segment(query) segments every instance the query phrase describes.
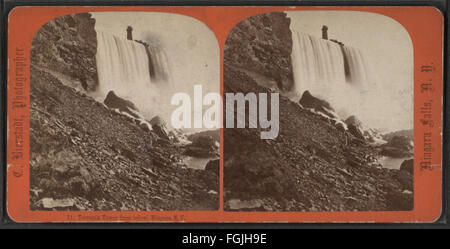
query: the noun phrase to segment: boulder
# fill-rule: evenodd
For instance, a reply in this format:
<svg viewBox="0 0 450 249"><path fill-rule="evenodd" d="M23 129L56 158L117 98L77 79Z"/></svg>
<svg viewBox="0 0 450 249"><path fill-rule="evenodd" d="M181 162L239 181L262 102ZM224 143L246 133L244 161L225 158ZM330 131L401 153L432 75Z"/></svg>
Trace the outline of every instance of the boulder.
<svg viewBox="0 0 450 249"><path fill-rule="evenodd" d="M343 132L344 132L348 129L346 125L344 124L346 123L341 122L337 122L334 124L337 129Z"/></svg>
<svg viewBox="0 0 450 249"><path fill-rule="evenodd" d="M394 136L388 143L389 146L393 147L406 151L412 150L413 148L412 142L408 137L404 136Z"/></svg>
<svg viewBox="0 0 450 249"><path fill-rule="evenodd" d="M355 116L349 116L345 121L346 124L348 128L348 131L354 136L359 139L365 140L363 126L361 121Z"/></svg>
<svg viewBox="0 0 450 249"><path fill-rule="evenodd" d="M215 140L212 136L200 136L195 139L194 140L192 144L193 146L205 148L217 149L218 148L217 144Z"/></svg>
<svg viewBox="0 0 450 249"><path fill-rule="evenodd" d="M408 172L411 174L413 174L414 168L414 160L412 159L407 159L409 160L404 160L401 165L400 168L400 170Z"/></svg>
<svg viewBox="0 0 450 249"><path fill-rule="evenodd" d="M155 116L148 122L151 124L154 131L160 138L170 141L169 132L167 128L166 123L160 116Z"/></svg>
<svg viewBox="0 0 450 249"><path fill-rule="evenodd" d="M413 155L413 147L412 142L408 137L404 136L395 136L387 143L382 145L380 154L386 156L398 158L404 157L408 157L412 155Z"/></svg>
<svg viewBox="0 0 450 249"><path fill-rule="evenodd" d="M192 143L186 146L185 154L189 156L198 157L214 157L219 155L219 146L217 142L212 136L197 136Z"/></svg>
<svg viewBox="0 0 450 249"><path fill-rule="evenodd" d="M412 142L414 139L414 131L413 129L410 129L406 130L400 130L388 133L383 134L382 137L384 140L389 142L394 136L405 136L409 138Z"/></svg>
<svg viewBox="0 0 450 249"><path fill-rule="evenodd" d="M210 171L216 174L217 175L221 174L220 173L220 159L216 159L214 160L210 160L206 165L205 169L206 171Z"/></svg>
<svg viewBox="0 0 450 249"><path fill-rule="evenodd" d="M105 105L112 109L117 109L121 112L127 113L128 114L135 118L139 118L139 116L135 113L139 111L138 110L134 104L130 101L122 98L116 95L114 91L110 91L107 95L104 101Z"/></svg>
<svg viewBox="0 0 450 249"><path fill-rule="evenodd" d="M75 202L74 200L69 198L63 199L44 198L41 200L42 206L45 209L66 208L75 206Z"/></svg>
<svg viewBox="0 0 450 249"><path fill-rule="evenodd" d="M302 96L299 102L304 108L309 108L313 109L318 112L320 112L331 118L337 118L337 117L334 112L335 112L334 108L326 101L313 96L309 91L305 91L302 95Z"/></svg>
<svg viewBox="0 0 450 249"><path fill-rule="evenodd" d="M187 139L191 140L189 141L194 141L197 137L202 136L212 136L215 140L216 141L220 143L220 129L216 129L214 130L208 130L194 133L187 135Z"/></svg>

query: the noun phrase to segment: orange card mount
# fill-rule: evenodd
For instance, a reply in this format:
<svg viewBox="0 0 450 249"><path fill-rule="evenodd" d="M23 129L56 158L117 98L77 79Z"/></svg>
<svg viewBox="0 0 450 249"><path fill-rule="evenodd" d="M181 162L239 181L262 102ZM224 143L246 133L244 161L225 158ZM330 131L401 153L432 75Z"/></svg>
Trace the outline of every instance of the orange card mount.
<svg viewBox="0 0 450 249"><path fill-rule="evenodd" d="M434 7L155 7L91 7L23 6L14 8L9 15L8 34L7 144L7 213L16 222L340 222L398 222L426 223L436 221L442 215L443 15Z"/></svg>

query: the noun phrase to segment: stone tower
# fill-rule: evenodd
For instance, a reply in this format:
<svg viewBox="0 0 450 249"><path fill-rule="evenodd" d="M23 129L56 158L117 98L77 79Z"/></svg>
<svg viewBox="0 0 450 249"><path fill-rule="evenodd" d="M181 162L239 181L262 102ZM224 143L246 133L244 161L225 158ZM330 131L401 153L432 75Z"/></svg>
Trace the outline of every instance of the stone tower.
<svg viewBox="0 0 450 249"><path fill-rule="evenodd" d="M128 26L127 29L127 39L129 40L133 40L132 35L132 30L133 30L131 26Z"/></svg>
<svg viewBox="0 0 450 249"><path fill-rule="evenodd" d="M322 39L324 39L328 40L328 36L327 32L328 28L326 25L323 25L322 30Z"/></svg>

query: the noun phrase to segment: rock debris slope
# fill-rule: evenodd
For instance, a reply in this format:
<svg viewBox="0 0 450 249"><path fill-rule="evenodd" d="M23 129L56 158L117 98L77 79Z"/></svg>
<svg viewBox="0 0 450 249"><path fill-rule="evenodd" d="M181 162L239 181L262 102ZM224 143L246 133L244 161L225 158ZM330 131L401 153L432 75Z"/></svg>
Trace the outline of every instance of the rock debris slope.
<svg viewBox="0 0 450 249"><path fill-rule="evenodd" d="M96 45L95 21L88 12L60 17L50 21L39 30L33 41L31 56L30 133L30 209L36 210L217 210L219 206L219 177L216 172L209 170L194 170L183 163L185 149L172 134L171 138L161 136L161 123L154 124L142 119L133 103L111 92L104 104L89 97L98 85L95 57Z"/></svg>

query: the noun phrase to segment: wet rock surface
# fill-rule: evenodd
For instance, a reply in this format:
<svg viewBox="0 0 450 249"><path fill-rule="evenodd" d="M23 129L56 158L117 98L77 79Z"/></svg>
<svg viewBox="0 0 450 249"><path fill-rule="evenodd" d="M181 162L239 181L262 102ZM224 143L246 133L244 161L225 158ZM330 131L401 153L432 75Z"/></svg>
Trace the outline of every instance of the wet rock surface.
<svg viewBox="0 0 450 249"><path fill-rule="evenodd" d="M136 112L138 112L138 110L134 104L132 102L122 98L118 96L113 92L115 91L109 91L104 101L104 104L108 107L112 109L117 109L121 112L124 112L130 115L135 118L139 117Z"/></svg>
<svg viewBox="0 0 450 249"><path fill-rule="evenodd" d="M331 118L338 118L332 113L334 113L334 109L328 102L313 96L309 91L305 91L302 95L302 96L299 102L303 107L308 108L314 109L316 112L320 112L326 115Z"/></svg>
<svg viewBox="0 0 450 249"><path fill-rule="evenodd" d="M63 84L51 74L32 67L31 74L30 167L30 206L32 210L217 210L219 205L219 178L214 172L179 167L178 163L182 156L183 148L169 143L158 143L154 132L145 129L136 123L134 119L110 109L84 94Z"/></svg>

